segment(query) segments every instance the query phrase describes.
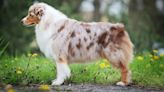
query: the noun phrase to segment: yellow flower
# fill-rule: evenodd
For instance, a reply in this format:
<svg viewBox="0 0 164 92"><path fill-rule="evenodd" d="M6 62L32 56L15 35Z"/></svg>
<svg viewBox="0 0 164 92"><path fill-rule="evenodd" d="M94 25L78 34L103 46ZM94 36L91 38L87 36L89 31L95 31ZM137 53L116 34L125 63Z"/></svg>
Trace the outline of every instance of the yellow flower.
<svg viewBox="0 0 164 92"><path fill-rule="evenodd" d="M142 56L138 56L137 59L141 61L144 59Z"/></svg>
<svg viewBox="0 0 164 92"><path fill-rule="evenodd" d="M159 67L163 68L164 66L163 64L160 64Z"/></svg>
<svg viewBox="0 0 164 92"><path fill-rule="evenodd" d="M7 89L6 92L15 92L15 90L11 88L12 89Z"/></svg>
<svg viewBox="0 0 164 92"><path fill-rule="evenodd" d="M4 92L15 92L15 91L12 85L9 84L5 86L5 90L7 91Z"/></svg>
<svg viewBox="0 0 164 92"><path fill-rule="evenodd" d="M154 53L158 53L158 50L153 50Z"/></svg>
<svg viewBox="0 0 164 92"><path fill-rule="evenodd" d="M153 56L154 61L155 60L158 60L159 58L159 56Z"/></svg>
<svg viewBox="0 0 164 92"><path fill-rule="evenodd" d="M164 54L160 54L161 57L164 57Z"/></svg>
<svg viewBox="0 0 164 92"><path fill-rule="evenodd" d="M22 71L21 70L17 70L16 73L18 74L22 74Z"/></svg>
<svg viewBox="0 0 164 92"><path fill-rule="evenodd" d="M41 90L50 90L50 89L49 85L40 85L39 88Z"/></svg>
<svg viewBox="0 0 164 92"><path fill-rule="evenodd" d="M110 67L109 64L101 63L100 66L100 68L105 68Z"/></svg>
<svg viewBox="0 0 164 92"><path fill-rule="evenodd" d="M37 57L38 55L39 54L36 53L32 54L32 57Z"/></svg>
<svg viewBox="0 0 164 92"><path fill-rule="evenodd" d="M100 66L100 68L105 68L105 63L101 63Z"/></svg>

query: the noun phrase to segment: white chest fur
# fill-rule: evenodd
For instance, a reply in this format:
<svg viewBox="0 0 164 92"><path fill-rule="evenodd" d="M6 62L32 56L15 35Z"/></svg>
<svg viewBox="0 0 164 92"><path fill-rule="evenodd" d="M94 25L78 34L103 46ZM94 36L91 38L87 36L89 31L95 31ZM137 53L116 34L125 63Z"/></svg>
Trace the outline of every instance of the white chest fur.
<svg viewBox="0 0 164 92"><path fill-rule="evenodd" d="M53 51L51 50L52 48L51 49L52 41L51 37L53 34L52 30L45 30L37 28L36 27L36 31L35 29L37 43L41 51L44 53L46 57L52 57L52 53L51 52Z"/></svg>

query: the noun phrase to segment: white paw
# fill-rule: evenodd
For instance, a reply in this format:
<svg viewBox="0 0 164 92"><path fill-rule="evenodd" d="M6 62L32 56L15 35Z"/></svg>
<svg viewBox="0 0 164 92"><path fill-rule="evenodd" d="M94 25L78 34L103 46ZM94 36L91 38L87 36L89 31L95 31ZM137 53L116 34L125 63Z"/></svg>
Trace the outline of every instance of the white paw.
<svg viewBox="0 0 164 92"><path fill-rule="evenodd" d="M118 81L116 85L121 86L126 86L126 84L124 82L120 81L119 83Z"/></svg>
<svg viewBox="0 0 164 92"><path fill-rule="evenodd" d="M60 79L55 79L57 80L53 80L51 85L60 85L64 83L64 80Z"/></svg>

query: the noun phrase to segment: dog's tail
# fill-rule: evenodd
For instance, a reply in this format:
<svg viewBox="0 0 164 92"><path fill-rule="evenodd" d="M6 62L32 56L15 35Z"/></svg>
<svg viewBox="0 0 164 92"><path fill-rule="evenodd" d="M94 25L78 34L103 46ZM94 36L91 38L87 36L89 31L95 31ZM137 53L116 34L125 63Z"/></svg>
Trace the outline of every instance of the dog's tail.
<svg viewBox="0 0 164 92"><path fill-rule="evenodd" d="M113 31L111 28L111 32L113 36L113 42L119 45L122 49L124 53L124 55L126 55L124 58L126 62L132 61L133 57L133 47L134 47L132 42L131 41L129 36L126 30L125 29L124 25L120 23L117 23L113 25Z"/></svg>

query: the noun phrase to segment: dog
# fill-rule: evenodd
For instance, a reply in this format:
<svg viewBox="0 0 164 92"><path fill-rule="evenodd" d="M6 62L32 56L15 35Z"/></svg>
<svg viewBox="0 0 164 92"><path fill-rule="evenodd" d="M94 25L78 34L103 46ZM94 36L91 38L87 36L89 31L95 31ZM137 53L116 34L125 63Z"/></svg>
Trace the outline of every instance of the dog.
<svg viewBox="0 0 164 92"><path fill-rule="evenodd" d="M29 8L28 15L22 19L22 23L27 26L31 26L33 25L35 26L35 30L37 43L40 49L45 55L45 56L54 60L56 64L57 72L57 77L56 79L52 81L52 85L59 85L63 84L65 79L70 77L71 73L68 64L75 63L84 63L98 59L99 59L103 58L108 60L113 66L119 68L121 73L121 81L116 83L116 85L124 86L129 85L130 81L130 75L131 75L129 67L128 67L130 62L133 58L133 43L132 43L128 34L125 30L124 25L120 23L97 22L90 22L90 23L78 21L73 19L69 18L58 10L47 4L42 2L37 2L39 3L35 3Z"/></svg>

